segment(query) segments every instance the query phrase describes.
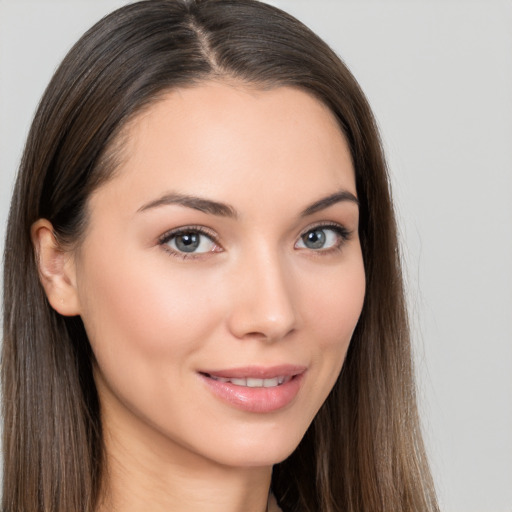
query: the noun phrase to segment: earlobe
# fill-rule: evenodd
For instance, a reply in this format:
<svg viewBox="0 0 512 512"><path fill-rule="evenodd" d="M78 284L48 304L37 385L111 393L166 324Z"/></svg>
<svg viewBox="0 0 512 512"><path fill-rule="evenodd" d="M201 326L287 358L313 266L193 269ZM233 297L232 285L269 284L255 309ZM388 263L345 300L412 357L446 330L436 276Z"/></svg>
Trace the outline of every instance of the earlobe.
<svg viewBox="0 0 512 512"><path fill-rule="evenodd" d="M79 303L76 285L75 263L72 254L61 247L57 240L51 223L45 219L40 219L31 226L31 237L35 252L40 280L52 307L60 314L66 316L74 316L80 313Z"/></svg>

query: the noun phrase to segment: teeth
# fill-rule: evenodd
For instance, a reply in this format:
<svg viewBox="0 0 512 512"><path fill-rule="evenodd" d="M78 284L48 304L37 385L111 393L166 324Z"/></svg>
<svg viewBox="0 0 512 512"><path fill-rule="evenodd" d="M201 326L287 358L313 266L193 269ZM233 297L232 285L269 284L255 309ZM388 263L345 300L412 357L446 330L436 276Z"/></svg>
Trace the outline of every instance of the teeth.
<svg viewBox="0 0 512 512"><path fill-rule="evenodd" d="M226 383L232 381L228 378L225 378L207 374L209 378L213 379L214 380Z"/></svg>
<svg viewBox="0 0 512 512"><path fill-rule="evenodd" d="M249 378L247 378L247 384L245 384L249 387L263 387L263 379Z"/></svg>
<svg viewBox="0 0 512 512"><path fill-rule="evenodd" d="M275 377L277 378L269 379L264 379L262 382L263 387L274 387L279 385L279 378Z"/></svg>
<svg viewBox="0 0 512 512"><path fill-rule="evenodd" d="M226 378L209 375L214 380L219 381L225 383L229 382L235 385L244 387L259 388L265 387L266 388L279 386L288 381L291 380L291 377L278 376L278 377L268 379L248 378Z"/></svg>

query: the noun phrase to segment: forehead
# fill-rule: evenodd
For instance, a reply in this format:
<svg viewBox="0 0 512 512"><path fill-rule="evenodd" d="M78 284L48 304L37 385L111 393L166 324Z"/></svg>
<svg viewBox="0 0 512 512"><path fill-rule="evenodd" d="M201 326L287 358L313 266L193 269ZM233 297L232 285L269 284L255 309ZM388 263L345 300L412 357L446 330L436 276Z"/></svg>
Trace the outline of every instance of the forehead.
<svg viewBox="0 0 512 512"><path fill-rule="evenodd" d="M338 189L345 189L355 193L354 173L348 146L334 115L325 105L311 95L297 88L281 87L265 90L246 85L209 82L197 86L172 90L133 119L123 132L122 161L114 178L102 188L110 188L122 195L124 189L136 190L139 202L149 201L155 194L174 191L209 196L231 203L234 195L246 203L256 196L273 196L276 200L285 194L291 202L290 194L320 196Z"/></svg>

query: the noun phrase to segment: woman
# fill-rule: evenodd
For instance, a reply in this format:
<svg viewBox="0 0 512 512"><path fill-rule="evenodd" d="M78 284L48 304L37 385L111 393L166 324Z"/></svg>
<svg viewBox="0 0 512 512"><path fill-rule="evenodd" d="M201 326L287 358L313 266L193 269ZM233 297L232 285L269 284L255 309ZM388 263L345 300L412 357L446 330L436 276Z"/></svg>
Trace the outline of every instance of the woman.
<svg viewBox="0 0 512 512"><path fill-rule="evenodd" d="M96 24L70 51L45 92L29 135L11 205L5 256L3 376L4 404L4 510L87 511L175 510L316 511L438 510L419 431L395 226L384 159L370 109L354 78L333 52L301 23L273 7L250 0L153 0L125 6Z"/></svg>

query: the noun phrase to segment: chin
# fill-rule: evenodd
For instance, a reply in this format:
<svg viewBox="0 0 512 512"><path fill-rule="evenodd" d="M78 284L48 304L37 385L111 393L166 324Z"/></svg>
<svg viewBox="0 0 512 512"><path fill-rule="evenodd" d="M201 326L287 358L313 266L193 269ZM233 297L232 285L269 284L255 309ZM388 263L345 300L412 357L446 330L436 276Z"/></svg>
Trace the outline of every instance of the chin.
<svg viewBox="0 0 512 512"><path fill-rule="evenodd" d="M298 435L291 432L284 432L284 435L274 435L268 434L262 438L254 439L260 436L246 437L239 437L239 439L243 439L243 443L233 443L215 458L224 465L243 468L260 467L268 467L280 463L290 456L299 444L303 436L303 433Z"/></svg>

